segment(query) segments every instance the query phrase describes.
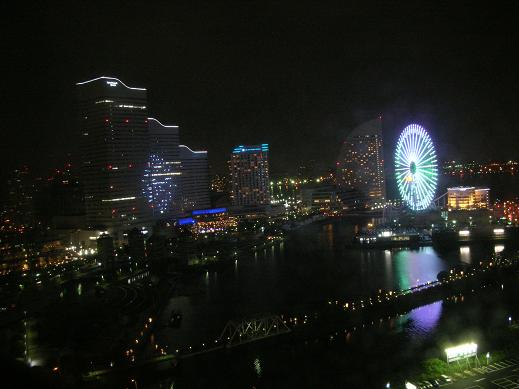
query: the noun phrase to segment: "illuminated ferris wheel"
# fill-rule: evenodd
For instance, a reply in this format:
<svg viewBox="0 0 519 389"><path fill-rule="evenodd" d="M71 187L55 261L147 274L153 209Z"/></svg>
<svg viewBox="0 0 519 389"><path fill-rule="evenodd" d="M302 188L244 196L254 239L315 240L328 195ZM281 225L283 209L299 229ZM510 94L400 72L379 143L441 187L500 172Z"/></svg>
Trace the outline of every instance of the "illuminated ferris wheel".
<svg viewBox="0 0 519 389"><path fill-rule="evenodd" d="M433 200L437 186L438 176L438 169L435 149L432 141L425 128L417 124L409 124L401 133L397 143L395 157L395 168L397 185L401 197L412 210L423 210L429 207Z"/></svg>

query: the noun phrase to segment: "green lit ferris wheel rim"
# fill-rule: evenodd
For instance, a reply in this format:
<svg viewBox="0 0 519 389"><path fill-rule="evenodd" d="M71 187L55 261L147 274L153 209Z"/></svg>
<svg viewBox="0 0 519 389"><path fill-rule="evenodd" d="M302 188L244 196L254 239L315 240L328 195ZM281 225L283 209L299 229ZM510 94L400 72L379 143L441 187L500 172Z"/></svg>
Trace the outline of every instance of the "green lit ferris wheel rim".
<svg viewBox="0 0 519 389"><path fill-rule="evenodd" d="M438 178L438 170L436 154L433 142L430 137L425 128L417 124L410 124L404 128L398 140L395 155L395 169L397 185L401 197L412 210L423 210L427 208L431 205L436 191Z"/></svg>

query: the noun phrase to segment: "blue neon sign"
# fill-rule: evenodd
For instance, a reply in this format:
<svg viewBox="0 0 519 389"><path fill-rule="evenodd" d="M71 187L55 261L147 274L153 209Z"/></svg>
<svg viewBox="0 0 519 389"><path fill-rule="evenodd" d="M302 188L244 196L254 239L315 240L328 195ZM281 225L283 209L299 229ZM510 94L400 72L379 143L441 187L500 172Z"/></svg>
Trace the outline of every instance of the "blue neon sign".
<svg viewBox="0 0 519 389"><path fill-rule="evenodd" d="M240 145L234 148L233 151L234 154L245 153L261 151L262 152L267 152L269 149L269 145L265 143L258 146L248 146Z"/></svg>
<svg viewBox="0 0 519 389"><path fill-rule="evenodd" d="M220 213L224 213L228 210L225 208L214 208L210 209L194 210L192 212L193 217L194 216L200 215L215 214Z"/></svg>
<svg viewBox="0 0 519 389"><path fill-rule="evenodd" d="M182 226L182 225L195 224L196 222L193 218L189 217L188 218L184 218L178 219L178 224Z"/></svg>

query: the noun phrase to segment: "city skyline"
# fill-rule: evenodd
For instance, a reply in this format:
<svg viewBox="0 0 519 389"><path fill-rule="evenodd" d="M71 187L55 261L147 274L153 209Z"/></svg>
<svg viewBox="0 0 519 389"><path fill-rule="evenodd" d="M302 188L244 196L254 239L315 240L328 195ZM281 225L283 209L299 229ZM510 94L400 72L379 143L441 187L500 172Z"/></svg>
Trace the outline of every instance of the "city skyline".
<svg viewBox="0 0 519 389"><path fill-rule="evenodd" d="M18 161L35 166L34 155L40 154L39 166L51 167L59 164L75 151L73 142L69 142L71 122L75 116L73 84L96 75L114 76L136 85L147 85L152 92L150 103L156 116L183 126L187 142L197 149L207 145L213 170L225 172L225 152L238 140L251 144L268 141L273 151L272 170L279 171L282 166L292 173L300 162L298 155L307 155L324 166L333 166L331 157L316 158L323 147L335 155L339 149L338 142L359 123L382 114L389 145L406 122L420 122L434 133L440 159L471 159L478 144L473 134L484 137L487 146L481 156L487 159L517 159L517 151L512 145L517 142L514 83L515 77L505 56L515 39L507 21L514 12L503 12L493 16L499 21L489 27L493 34L482 35L478 30L485 22L486 10L472 7L469 11L460 6L447 9L391 6L387 5L380 8L344 7L337 10L318 9L313 16L296 12L290 17L289 9L281 5L259 10L259 15L273 11L275 15L267 25L272 34L266 34L259 18L251 17L243 6L228 14L212 6L198 12L190 8L168 6L176 21L172 24L167 12L150 7L150 18L141 20L148 28L143 35L133 31L128 39L119 35L109 22L115 14L123 27L136 22L139 7L117 11L107 4L96 25L100 31L83 34L94 20L91 7L65 7L38 20L41 11L26 5L15 9L26 16L20 22L28 34L40 28L47 39L31 53L14 51L8 62L11 75L6 85L12 93L6 120L9 127L20 129L8 135L3 143L2 164L13 168L14 150ZM37 58L43 65L22 73L15 63L32 63ZM144 56L128 48L134 41L148 53ZM20 37L30 43L42 39L34 34ZM278 153L294 138L293 151ZM45 80L53 80L44 88L28 91ZM319 27L318 33L309 36L305 26ZM387 34L397 25L407 27L395 35ZM101 36L108 39L104 45L95 45ZM20 103L25 96L32 96L27 105ZM57 35L65 27L70 31L66 36ZM23 115L25 108L30 107L34 115ZM167 40L166 45L156 43L159 36ZM58 49L48 44L62 39ZM412 30L421 31L421 38L413 37ZM248 48L248 41L257 42ZM41 156L40 149L48 151Z"/></svg>
<svg viewBox="0 0 519 389"><path fill-rule="evenodd" d="M0 387L47 388L322 388L411 389L441 387L452 389L519 387L519 109L519 74L517 66L519 3L415 2L204 2L87 2L74 0L61 4L10 2L5 3L3 128L0 155L0 365L7 374L0 376Z"/></svg>

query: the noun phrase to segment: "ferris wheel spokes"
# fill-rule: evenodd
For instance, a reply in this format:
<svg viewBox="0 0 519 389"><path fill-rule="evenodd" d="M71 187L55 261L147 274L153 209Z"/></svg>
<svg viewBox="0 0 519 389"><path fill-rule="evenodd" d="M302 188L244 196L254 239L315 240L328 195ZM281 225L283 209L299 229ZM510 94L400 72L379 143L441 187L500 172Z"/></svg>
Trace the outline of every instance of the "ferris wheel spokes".
<svg viewBox="0 0 519 389"><path fill-rule="evenodd" d="M395 158L395 172L398 188L402 198L412 210L421 210L427 208L433 199L436 188L438 176L436 155L433 143L427 132L422 126L416 124L412 124L403 129L398 140Z"/></svg>

